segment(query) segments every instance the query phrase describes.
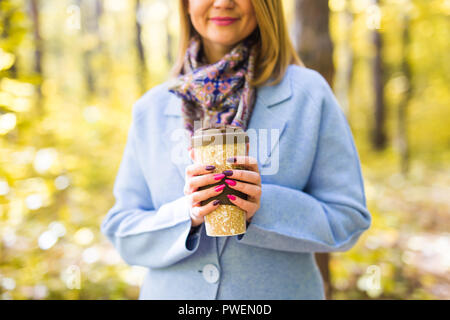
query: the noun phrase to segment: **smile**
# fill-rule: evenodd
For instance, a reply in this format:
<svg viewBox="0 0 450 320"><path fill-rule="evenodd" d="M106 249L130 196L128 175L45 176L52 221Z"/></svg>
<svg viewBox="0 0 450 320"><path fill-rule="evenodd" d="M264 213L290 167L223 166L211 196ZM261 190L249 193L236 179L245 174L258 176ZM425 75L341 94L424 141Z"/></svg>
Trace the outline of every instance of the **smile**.
<svg viewBox="0 0 450 320"><path fill-rule="evenodd" d="M211 19L211 21L217 25L224 26L229 25L237 21L239 19Z"/></svg>

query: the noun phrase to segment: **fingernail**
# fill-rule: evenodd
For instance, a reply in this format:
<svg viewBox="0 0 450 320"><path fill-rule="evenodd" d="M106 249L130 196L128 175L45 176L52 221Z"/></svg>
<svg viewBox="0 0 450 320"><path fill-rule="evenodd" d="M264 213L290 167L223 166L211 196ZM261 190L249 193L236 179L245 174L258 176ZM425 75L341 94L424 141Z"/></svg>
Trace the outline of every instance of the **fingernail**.
<svg viewBox="0 0 450 320"><path fill-rule="evenodd" d="M220 200L215 200L213 203L214 206L218 205L220 202Z"/></svg>
<svg viewBox="0 0 450 320"><path fill-rule="evenodd" d="M231 186L235 186L236 185L236 181L234 180L226 179L225 181L227 184Z"/></svg>
<svg viewBox="0 0 450 320"><path fill-rule="evenodd" d="M230 176L234 173L233 172L232 170L228 170L221 172L226 175L224 176Z"/></svg>
<svg viewBox="0 0 450 320"><path fill-rule="evenodd" d="M226 176L223 174L215 174L214 177L215 180L220 180L224 178Z"/></svg>
<svg viewBox="0 0 450 320"><path fill-rule="evenodd" d="M231 200L236 200L236 197L233 195L227 195L227 197Z"/></svg>
<svg viewBox="0 0 450 320"><path fill-rule="evenodd" d="M215 187L215 191L218 192L224 189L225 188L225 184L223 184Z"/></svg>
<svg viewBox="0 0 450 320"><path fill-rule="evenodd" d="M207 165L205 169L208 170L214 170L215 168L215 166L213 165L208 165L208 167Z"/></svg>
<svg viewBox="0 0 450 320"><path fill-rule="evenodd" d="M227 162L234 163L236 162L236 157L229 157L231 158L227 158Z"/></svg>

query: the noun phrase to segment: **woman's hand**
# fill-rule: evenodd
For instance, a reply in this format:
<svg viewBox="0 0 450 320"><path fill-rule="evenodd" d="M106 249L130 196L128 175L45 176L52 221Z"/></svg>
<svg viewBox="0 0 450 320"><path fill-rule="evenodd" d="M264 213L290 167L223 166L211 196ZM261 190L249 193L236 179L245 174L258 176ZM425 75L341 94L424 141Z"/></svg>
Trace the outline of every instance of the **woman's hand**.
<svg viewBox="0 0 450 320"><path fill-rule="evenodd" d="M257 162L255 158L248 156L237 156L226 160L235 164L246 167L249 170L242 170L236 169L224 171L227 176L225 181L230 188L237 190L248 195L248 199L246 200L234 195L228 195L229 200L246 212L246 218L247 222L250 222L253 216L260 207L261 187L261 178ZM242 180L237 182L233 179Z"/></svg>
<svg viewBox="0 0 450 320"><path fill-rule="evenodd" d="M207 166L195 163L186 167L185 176L185 181L184 194L189 197L190 210L190 214L193 228L204 222L204 216L215 210L220 204L219 200L211 201L207 204L203 206L200 205L200 202L208 199L222 193L225 186L225 184L214 186L204 190L198 191L199 187L216 183L226 176L223 174L217 174L209 173L216 168L213 166Z"/></svg>

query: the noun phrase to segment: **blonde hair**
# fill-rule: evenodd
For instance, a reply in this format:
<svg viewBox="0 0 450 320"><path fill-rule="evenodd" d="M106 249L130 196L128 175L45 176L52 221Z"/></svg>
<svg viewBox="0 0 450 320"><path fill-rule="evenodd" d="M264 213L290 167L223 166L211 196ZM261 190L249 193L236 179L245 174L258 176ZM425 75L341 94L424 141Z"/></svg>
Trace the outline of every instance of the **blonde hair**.
<svg viewBox="0 0 450 320"><path fill-rule="evenodd" d="M274 79L266 85L276 85L281 81L287 69L290 64L295 64L300 66L304 65L294 48L288 33L281 0L251 0L253 5L258 26L252 35L256 36L257 40L256 45L258 49L255 65L255 74L251 86L258 87L266 83L270 79ZM185 54L189 44L189 41L194 34L198 34L191 22L188 13L186 0L179 0L180 32L178 55L174 66L170 72L170 77L176 77L181 74L183 67Z"/></svg>

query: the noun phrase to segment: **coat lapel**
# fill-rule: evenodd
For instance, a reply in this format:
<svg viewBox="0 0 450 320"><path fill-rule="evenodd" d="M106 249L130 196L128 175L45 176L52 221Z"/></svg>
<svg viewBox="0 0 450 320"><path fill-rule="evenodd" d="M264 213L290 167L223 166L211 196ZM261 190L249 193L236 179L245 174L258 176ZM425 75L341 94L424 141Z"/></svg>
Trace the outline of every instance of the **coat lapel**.
<svg viewBox="0 0 450 320"><path fill-rule="evenodd" d="M257 91L257 98L247 130L252 129L257 133L257 137L250 142L250 149L251 149L258 161L260 166L265 167L270 163L270 157L282 138L288 120L282 117L280 113L276 111L276 105L290 98L292 94L291 90L290 79L287 74L280 83L274 86L262 86ZM260 135L261 134L260 129L266 129L267 135L270 138L272 129L279 129L279 138L274 142L268 143L268 152L260 152L257 143L264 143L267 141L259 141ZM257 157L257 150L259 154Z"/></svg>

